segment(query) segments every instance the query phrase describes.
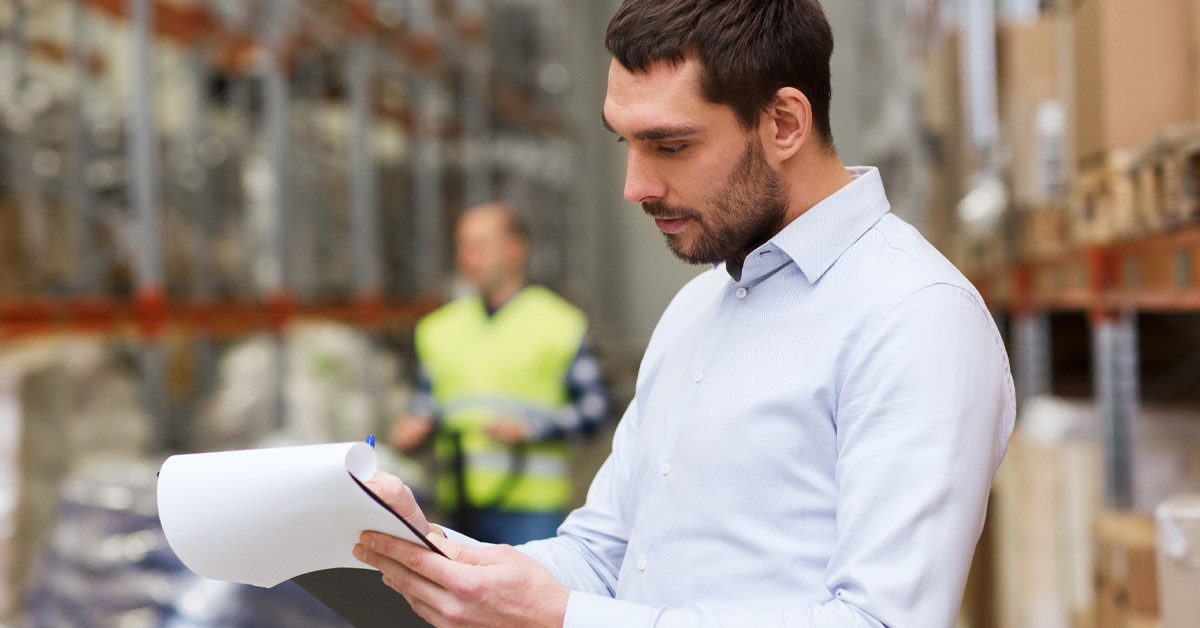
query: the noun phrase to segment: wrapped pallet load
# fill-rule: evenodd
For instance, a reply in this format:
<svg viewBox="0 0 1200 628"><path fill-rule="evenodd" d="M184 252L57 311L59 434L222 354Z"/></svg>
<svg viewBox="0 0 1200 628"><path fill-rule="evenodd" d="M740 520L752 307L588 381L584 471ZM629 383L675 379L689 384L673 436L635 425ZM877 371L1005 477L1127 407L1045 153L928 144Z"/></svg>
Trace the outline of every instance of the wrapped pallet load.
<svg viewBox="0 0 1200 628"><path fill-rule="evenodd" d="M1158 533L1157 556L1157 569L1159 585L1159 603L1161 611L1161 628L1192 628L1200 617L1200 494L1189 494L1172 497L1161 503L1155 511Z"/></svg>
<svg viewBox="0 0 1200 628"><path fill-rule="evenodd" d="M1000 596L999 626L1006 628L1074 628L1082 626L1140 626L1157 620L1158 607L1154 565L1154 527L1151 512L1166 498L1181 493L1200 492L1200 421L1194 406L1148 405L1140 410L1135 431L1133 511L1129 513L1105 511L1103 497L1103 452L1099 436L1100 418L1092 401L1041 397L1025 402L1005 459L997 476L992 507ZM1200 599L1200 591L1193 591L1191 599ZM1196 627L1193 614L1186 625Z"/></svg>
<svg viewBox="0 0 1200 628"><path fill-rule="evenodd" d="M151 421L140 409L140 394L130 368L100 341L82 338L56 337L6 345L0 353L0 493L0 624L15 617L34 569L44 551L56 518L60 483L66 475L90 458L137 459L147 451L151 433Z"/></svg>

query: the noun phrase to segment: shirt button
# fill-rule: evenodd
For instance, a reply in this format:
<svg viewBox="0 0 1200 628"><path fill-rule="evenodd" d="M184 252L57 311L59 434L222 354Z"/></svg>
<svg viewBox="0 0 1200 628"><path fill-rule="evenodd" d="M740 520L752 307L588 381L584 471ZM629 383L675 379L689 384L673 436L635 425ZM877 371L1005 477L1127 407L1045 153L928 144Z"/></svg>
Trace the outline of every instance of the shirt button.
<svg viewBox="0 0 1200 628"><path fill-rule="evenodd" d="M663 476L668 476L671 470L671 467L669 463L663 463L660 467L660 471Z"/></svg>
<svg viewBox="0 0 1200 628"><path fill-rule="evenodd" d="M694 372L693 378L694 382L699 383L703 380L705 374L701 371Z"/></svg>
<svg viewBox="0 0 1200 628"><path fill-rule="evenodd" d="M647 565L647 560L645 559L640 559L637 564L637 567L639 571L643 571L646 569Z"/></svg>
<svg viewBox="0 0 1200 628"><path fill-rule="evenodd" d="M748 289L744 287L739 287L736 291L736 295L738 299L745 299L748 295Z"/></svg>

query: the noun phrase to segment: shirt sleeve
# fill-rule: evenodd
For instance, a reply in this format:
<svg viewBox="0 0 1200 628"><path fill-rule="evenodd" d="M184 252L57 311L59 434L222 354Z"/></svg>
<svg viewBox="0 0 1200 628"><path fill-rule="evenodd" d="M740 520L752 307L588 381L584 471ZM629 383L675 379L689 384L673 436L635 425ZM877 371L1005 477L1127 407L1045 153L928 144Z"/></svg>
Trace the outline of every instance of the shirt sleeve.
<svg viewBox="0 0 1200 628"><path fill-rule="evenodd" d="M562 408L550 410L531 409L527 417L533 440L546 440L563 438L569 435L595 433L607 420L609 412L609 398L603 379L600 364L591 346L590 340L585 337L567 372L564 384L571 404Z"/></svg>
<svg viewBox="0 0 1200 628"><path fill-rule="evenodd" d="M416 368L416 380L412 399L409 406L410 413L436 420L440 419L440 414L437 410L432 391L432 381L424 367L418 364Z"/></svg>
<svg viewBox="0 0 1200 628"><path fill-rule="evenodd" d="M625 554L632 523L632 497L630 489L629 461L632 454L632 442L636 439L637 405L636 398L629 406L614 434L612 452L601 467L590 486L585 504L570 514L554 538L527 543L517 548L545 565L564 586L573 591L591 593L611 601Z"/></svg>
<svg viewBox="0 0 1200 628"><path fill-rule="evenodd" d="M610 626L671 627L780 627L819 628L909 626L948 628L955 624L974 547L982 529L989 489L1013 428L1015 402L1006 354L988 313L974 295L958 287L938 284L915 291L878 322L851 358L839 386L836 416L838 459L836 468L838 537L824 576L830 599L819 604L723 613L700 601L686 608L662 608L612 599L613 550L607 542L623 539L624 528L575 525L576 532L590 538L579 546L595 549L564 559L557 550L549 563L568 570L564 583L572 589L564 626L570 628ZM613 469L598 492L610 504L620 503ZM586 579L587 567L594 566L596 575Z"/></svg>

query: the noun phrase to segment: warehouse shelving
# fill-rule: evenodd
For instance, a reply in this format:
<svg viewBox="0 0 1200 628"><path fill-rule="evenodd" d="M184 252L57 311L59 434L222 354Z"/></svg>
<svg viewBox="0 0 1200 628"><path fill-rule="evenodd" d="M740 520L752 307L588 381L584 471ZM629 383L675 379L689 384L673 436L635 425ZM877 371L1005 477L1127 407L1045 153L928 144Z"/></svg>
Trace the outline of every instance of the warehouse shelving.
<svg viewBox="0 0 1200 628"><path fill-rule="evenodd" d="M180 446L170 424L162 346L165 333L194 338L199 373L212 372L212 344L260 331L280 333L291 321L314 319L350 322L380 343L384 335L405 334L417 317L439 303L439 287L450 267L449 226L454 209L497 196L528 209L537 224L535 274L551 283L562 276L574 229L558 212L568 193L572 133L558 86L537 85L538 70L563 68L560 0L443 3L429 0L262 0L245 4L204 0L65 0L53 3L14 2L4 15L1 42L12 63L4 145L13 188L0 194L0 212L19 214L20 281L0 284L0 341L61 332L83 333L143 343L142 373L148 406L164 425L161 445ZM64 80L51 113L25 108L28 89L48 90L32 79L51 65ZM187 121L168 138L161 127L164 89ZM128 103L105 120L109 140L97 142L96 100ZM104 53L116 27L133 44L119 56ZM123 93L114 95L113 67L129 70ZM38 158L54 156L55 177L38 175ZM51 114L70 123L67 134L39 122ZM522 26L500 40L490 33L511 23ZM257 197L247 190L246 172L260 179ZM97 174L109 173L107 188L87 184ZM235 258L222 257L231 241L238 249Z"/></svg>
<svg viewBox="0 0 1200 628"><path fill-rule="evenodd" d="M1132 502L1133 483L1131 453L1139 395L1138 315L1148 313L1200 314L1200 226L1192 225L1169 232L1151 234L1104 245L1095 245L976 274L973 279L992 307L1011 316L1015 365L1019 394L1025 399L1050 392L1051 346L1049 316L1056 312L1080 312L1086 314L1092 338L1093 380L1098 412L1103 421L1105 494L1109 507L1127 510Z"/></svg>

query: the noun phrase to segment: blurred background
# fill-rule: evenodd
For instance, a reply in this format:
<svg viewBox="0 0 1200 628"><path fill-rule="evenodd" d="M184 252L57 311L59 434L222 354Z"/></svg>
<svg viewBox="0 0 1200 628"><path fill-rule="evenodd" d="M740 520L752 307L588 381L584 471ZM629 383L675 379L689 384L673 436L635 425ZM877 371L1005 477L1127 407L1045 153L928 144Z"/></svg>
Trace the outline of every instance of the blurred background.
<svg viewBox="0 0 1200 628"><path fill-rule="evenodd" d="M663 306L698 269L675 261L640 210L621 199L625 152L599 125L608 61L601 36L617 0L8 0L0 6L0 626L338 626L298 589L266 591L210 582L188 575L163 542L154 505L154 472L168 453L349 440L387 431L413 394L412 330L416 319L464 289L453 268L453 221L469 205L500 198L518 208L532 225L531 276L583 307L614 403L606 433L571 446L578 504L632 390L639 358ZM1006 336L1021 401L1018 429L998 477L959 624L972 627L1200 626L1200 497L1200 435L1200 0L877 0L823 3L835 31L833 129L845 163L879 166L896 214L915 225L977 284ZM428 456L407 457L380 446L383 465L421 489L428 481Z"/></svg>

